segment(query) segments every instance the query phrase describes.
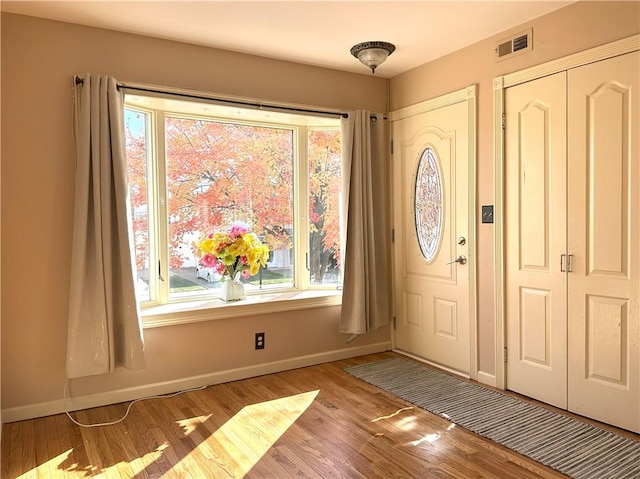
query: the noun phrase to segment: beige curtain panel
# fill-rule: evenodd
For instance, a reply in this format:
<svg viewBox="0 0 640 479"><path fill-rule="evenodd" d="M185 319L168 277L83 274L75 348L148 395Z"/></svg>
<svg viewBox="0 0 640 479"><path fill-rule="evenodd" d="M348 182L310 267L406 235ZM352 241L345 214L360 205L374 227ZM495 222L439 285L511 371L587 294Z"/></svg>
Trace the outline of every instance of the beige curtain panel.
<svg viewBox="0 0 640 479"><path fill-rule="evenodd" d="M75 87L74 125L76 156L75 202L67 349L67 377L71 378L108 373L118 366L134 369L144 368L144 345L139 311L136 300L129 200L128 195L125 146L123 94L119 92L115 78L87 74Z"/></svg>
<svg viewBox="0 0 640 479"><path fill-rule="evenodd" d="M389 166L386 148L386 122L382 115L364 111L353 111L341 122L342 134L343 167L342 176L342 231L345 236L343 243L345 250L343 256L343 293L341 317L339 327L340 332L355 335L363 334L389 324L391 312L391 253L389 211Z"/></svg>

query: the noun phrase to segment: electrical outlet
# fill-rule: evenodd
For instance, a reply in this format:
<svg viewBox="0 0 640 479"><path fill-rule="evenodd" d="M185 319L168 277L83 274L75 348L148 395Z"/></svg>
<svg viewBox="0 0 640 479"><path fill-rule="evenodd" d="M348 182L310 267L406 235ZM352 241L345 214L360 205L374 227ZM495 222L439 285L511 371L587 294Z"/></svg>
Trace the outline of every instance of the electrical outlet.
<svg viewBox="0 0 640 479"><path fill-rule="evenodd" d="M255 349L257 350L264 349L265 347L265 334L264 332L260 332L255 334Z"/></svg>

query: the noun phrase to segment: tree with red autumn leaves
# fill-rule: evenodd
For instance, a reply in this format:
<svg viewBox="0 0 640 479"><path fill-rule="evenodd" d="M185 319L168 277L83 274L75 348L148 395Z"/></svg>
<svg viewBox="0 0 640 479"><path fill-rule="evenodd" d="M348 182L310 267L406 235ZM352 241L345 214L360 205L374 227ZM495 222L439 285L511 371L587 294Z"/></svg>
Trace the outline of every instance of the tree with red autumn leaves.
<svg viewBox="0 0 640 479"><path fill-rule="evenodd" d="M327 271L331 265L338 266L340 262L339 198L341 190L341 151L340 132L335 130L312 131L309 135L309 144L308 155L310 176L309 177L309 210L310 236L309 241L311 282L321 284Z"/></svg>
<svg viewBox="0 0 640 479"><path fill-rule="evenodd" d="M225 122L166 116L165 121L165 144L170 268L181 268L185 259L179 247L192 242L194 238L227 226L234 221L244 221L273 250L292 247L294 166L293 161L293 133L291 129L229 123ZM312 282L321 283L326 269L339 263L339 229L338 198L340 187L340 133L335 130L319 130L309 132L308 156L309 160L310 265ZM144 134L127 128L127 153L131 200L136 241L136 262L139 269L144 267L144 259L148 257L147 148Z"/></svg>

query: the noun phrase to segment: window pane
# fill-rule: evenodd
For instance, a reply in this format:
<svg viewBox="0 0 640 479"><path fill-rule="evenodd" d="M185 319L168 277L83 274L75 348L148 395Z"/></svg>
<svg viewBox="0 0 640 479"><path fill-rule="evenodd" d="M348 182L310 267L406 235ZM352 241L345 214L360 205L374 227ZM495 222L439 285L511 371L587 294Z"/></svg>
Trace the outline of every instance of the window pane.
<svg viewBox="0 0 640 479"><path fill-rule="evenodd" d="M311 285L341 285L340 260L339 203L341 191L341 148L340 133L337 129L336 130L311 131L308 136L309 186L309 268Z"/></svg>
<svg viewBox="0 0 640 479"><path fill-rule="evenodd" d="M433 261L437 254L442 240L443 212L443 190L439 164L431 148L426 148L420 158L416 175L414 200L415 222L416 231L420 249L427 262Z"/></svg>
<svg viewBox="0 0 640 479"><path fill-rule="evenodd" d="M293 287L293 130L186 118L166 117L165 125L167 178L168 240L170 268L170 299L220 287L219 276L198 266L198 257L194 243L205 235L216 231L227 230L234 221L243 221L268 245L271 252L268 266L255 276L243 281L248 294L251 290Z"/></svg>
<svg viewBox="0 0 640 479"><path fill-rule="evenodd" d="M148 143L149 137L148 132L149 114L125 108L126 155L127 159L129 190L135 248L135 259L137 272L136 295L140 302L151 300L151 294L149 268L150 262L150 244L148 207L149 203L148 180L147 180L149 153Z"/></svg>

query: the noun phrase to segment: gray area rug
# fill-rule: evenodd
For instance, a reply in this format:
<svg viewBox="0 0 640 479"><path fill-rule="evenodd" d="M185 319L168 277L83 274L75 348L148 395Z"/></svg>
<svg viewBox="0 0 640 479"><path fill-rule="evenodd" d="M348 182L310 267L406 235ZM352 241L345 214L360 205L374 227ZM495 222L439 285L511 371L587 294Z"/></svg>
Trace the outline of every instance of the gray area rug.
<svg viewBox="0 0 640 479"><path fill-rule="evenodd" d="M346 372L417 406L498 443L575 479L640 479L640 443L594 426L490 389L433 370L418 363L400 357L346 368Z"/></svg>

